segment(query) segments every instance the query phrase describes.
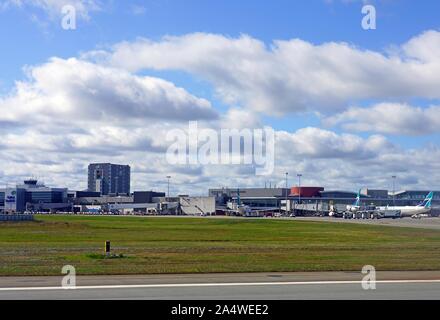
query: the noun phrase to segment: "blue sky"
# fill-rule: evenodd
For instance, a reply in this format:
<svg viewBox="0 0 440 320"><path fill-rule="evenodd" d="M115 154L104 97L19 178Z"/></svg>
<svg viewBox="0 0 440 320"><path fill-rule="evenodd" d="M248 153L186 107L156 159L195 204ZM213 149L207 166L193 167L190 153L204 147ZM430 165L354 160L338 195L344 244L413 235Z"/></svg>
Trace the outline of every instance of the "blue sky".
<svg viewBox="0 0 440 320"><path fill-rule="evenodd" d="M42 8L18 7L2 11L0 22L0 37L8 40L5 49L0 52L1 61L8 61L2 66L1 87L3 92L10 89L15 81L24 78L23 66L38 64L53 56L68 58L98 48L105 48L119 42L134 40L139 37L159 39L165 35L182 35L195 32L217 33L235 37L241 34L248 34L270 45L273 40L299 38L317 44L334 41L350 43L364 49L382 51L393 45L398 45L426 30L440 28L438 16L440 5L438 1L385 0L373 2L377 9L378 29L374 31L366 31L360 28L362 1L338 1L313 0L309 1L292 1L288 0L262 1L247 0L239 1L228 0L216 1L192 0L184 1L174 0L116 1L109 1L100 11L92 12L90 20L78 22L77 31L67 32L62 29L58 18L50 18ZM212 96L212 90L208 85L183 72L158 72L150 71L146 74L158 75L188 89L199 96ZM268 119L268 123L284 129L291 128L277 118L274 120ZM300 121L316 120L309 115ZM40 22L34 22L33 15L37 16ZM216 101L218 107L222 108L221 101Z"/></svg>
<svg viewBox="0 0 440 320"><path fill-rule="evenodd" d="M62 29L60 23L62 17L54 0L24 0L18 5L9 0L0 0L0 36L2 40L0 86L3 103L0 107L7 108L8 98L16 94L16 81L34 84L39 80L26 78L24 71L25 66L31 70L46 63L54 56L63 60L71 58L82 60L82 54L102 49L109 56L118 53L114 46L123 42L134 45L142 38L161 45L164 36L184 37L191 34L213 35L236 40L245 35L266 45L266 53L274 49L274 41L298 39L313 46L315 51L322 51L319 46L326 43L349 44L355 54L370 51L388 58L393 49L403 50L403 45L427 31L440 31L440 1L381 0L369 1L377 9L377 29L367 31L361 28L363 1L349 0L320 0L302 1L280 0L269 1L159 0L95 1L99 9L86 10L87 18L78 17L76 30L67 31ZM272 126L275 130L289 132L295 142L304 127L319 129L328 136L333 134L344 150L340 151L341 158L332 155L330 160L313 152L313 157L338 166L349 160L352 171L363 164L345 154L347 148L358 154L371 152L348 147L346 139L362 139L360 143L367 145L373 136L381 135L399 155L397 160L391 154L386 160L364 159L376 171L378 161L403 162L410 166L412 149L424 148L421 153L437 148L440 135L434 123L430 124L433 128L419 134L416 124L405 132L373 125L369 123L358 123L357 127L368 128L360 130L347 127L365 114L354 107L371 108L377 105L393 104L383 109L408 112L407 117L422 114L428 107L440 105L438 96L422 89L406 96L391 88L388 93L380 91L380 86L371 91L381 93L369 95L358 92L352 96L341 87L342 93L337 93L327 109L325 97L316 97L308 91L304 99L310 106L301 106L271 111L270 102L258 116L258 123ZM148 76L165 80L186 90L190 95L207 100L220 116L235 108L248 112L255 111L249 104L251 92L232 103L218 92L236 96L237 92L228 87L221 75L207 72L216 65L190 66L180 65L163 67L161 61L151 63L139 62L133 71L127 64L112 63L138 77ZM85 165L56 166L46 167L40 163L34 170L32 161L20 159L28 165L22 170L13 165L3 170L4 179L17 179L30 174L61 175L60 171L69 171L70 186L83 185L80 178L75 178ZM359 177L356 173L350 180L343 171L323 181L308 168L307 156L290 160L290 164L283 163L271 179L280 179L287 166L292 170L310 170L309 184L318 184L355 186ZM402 172L402 187L429 186L435 178L426 170L433 170L437 167L406 173L399 165L394 169ZM181 182L191 182L198 185L197 192L201 192L211 181L205 177L181 176ZM150 174L142 165L133 166L154 184L166 170ZM265 180L237 176L237 184L246 185ZM384 186L391 172L377 172L378 187ZM428 52L437 49L429 47L430 38L426 38L420 47L426 46ZM47 134L44 129L34 129L34 135ZM131 158L115 157L115 161L131 162ZM16 159L11 148L7 162ZM435 80L427 79L427 84L435 86ZM409 118L400 123L413 125ZM61 178L54 178L51 183L60 183ZM363 68L357 59L357 71ZM426 167L418 159L417 166ZM432 117L436 116L437 109L433 109ZM382 125L398 126L393 122ZM200 42L208 41L203 35ZM195 58L195 63L205 57ZM287 89L297 90L297 85ZM133 54L133 61L140 58ZM391 163L387 170L394 170ZM322 119L331 121L325 125ZM294 77L285 81L295 81ZM82 3L76 0L71 3Z"/></svg>
<svg viewBox="0 0 440 320"><path fill-rule="evenodd" d="M44 11L38 8L26 7L11 8L1 12L0 27L0 38L7 42L0 53L1 60L5 62L2 67L2 81L10 85L16 79L22 77L21 69L24 65L40 63L51 56L70 57L82 52L124 41L133 40L139 37L158 39L166 35L180 35L195 32L219 33L236 37L244 32L269 44L275 39L301 38L317 44L330 41L340 41L352 43L362 48L376 50L381 50L393 44L399 44L426 30L440 28L439 14L440 2L433 0L412 1L408 0L386 0L373 2L377 8L378 30L365 32L360 26L362 16L361 9L363 4L359 1L320 0L302 1L279 0L271 1L244 0L240 1L228 0L217 1L195 0L144 0L134 0L119 1L113 0L100 11L92 13L89 21L79 21L77 32L67 32L61 28L59 19L49 19ZM144 8L146 12L133 14L134 7ZM44 22L44 26L32 19L32 15L36 15Z"/></svg>

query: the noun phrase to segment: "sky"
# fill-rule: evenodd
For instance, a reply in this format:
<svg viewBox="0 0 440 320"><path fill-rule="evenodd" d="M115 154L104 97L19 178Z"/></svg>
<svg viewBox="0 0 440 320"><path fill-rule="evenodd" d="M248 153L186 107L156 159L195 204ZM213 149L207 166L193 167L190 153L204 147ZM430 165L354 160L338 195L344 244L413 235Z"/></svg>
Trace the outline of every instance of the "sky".
<svg viewBox="0 0 440 320"><path fill-rule="evenodd" d="M381 0L241 1L223 0L0 0L0 37L2 41L0 83L0 185L15 184L30 176L37 177L48 185L79 190L87 188L87 165L92 162L130 164L132 168L132 190L165 190L170 175L172 193L205 195L209 188L263 186L270 183L284 188L286 171L289 185L297 185L297 174L302 173L302 184L330 189L355 190L366 187L391 189L393 175L397 176L396 186L400 189L440 189L440 1ZM256 130L269 127L274 130L274 169L266 175L257 174L254 164L174 164L166 157L172 142L166 137L176 129L187 132L190 122L196 121L199 127L219 132L223 129ZM366 14L361 11L366 5L375 7L377 28L366 30L361 26ZM66 30L66 5L75 10L75 28Z"/></svg>

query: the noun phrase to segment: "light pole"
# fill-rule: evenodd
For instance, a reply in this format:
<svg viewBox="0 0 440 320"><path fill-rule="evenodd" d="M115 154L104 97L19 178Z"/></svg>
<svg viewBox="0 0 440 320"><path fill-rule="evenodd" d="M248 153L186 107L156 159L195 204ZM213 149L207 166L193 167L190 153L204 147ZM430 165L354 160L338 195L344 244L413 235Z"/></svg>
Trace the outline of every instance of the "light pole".
<svg viewBox="0 0 440 320"><path fill-rule="evenodd" d="M299 183L298 182L299 189L299 193L298 204L300 204L301 200L301 180L302 174L297 174Z"/></svg>
<svg viewBox="0 0 440 320"><path fill-rule="evenodd" d="M394 175L392 176L393 182L393 207L396 207L395 202L395 181L397 177L398 176Z"/></svg>
<svg viewBox="0 0 440 320"><path fill-rule="evenodd" d="M285 173L286 177L286 183L285 198L286 214L287 216L288 210L288 202L287 204L288 200L288 175L289 173L287 172Z"/></svg>
<svg viewBox="0 0 440 320"><path fill-rule="evenodd" d="M168 181L167 180L168 188L168 199L170 196L170 182L171 176L168 176L166 177Z"/></svg>

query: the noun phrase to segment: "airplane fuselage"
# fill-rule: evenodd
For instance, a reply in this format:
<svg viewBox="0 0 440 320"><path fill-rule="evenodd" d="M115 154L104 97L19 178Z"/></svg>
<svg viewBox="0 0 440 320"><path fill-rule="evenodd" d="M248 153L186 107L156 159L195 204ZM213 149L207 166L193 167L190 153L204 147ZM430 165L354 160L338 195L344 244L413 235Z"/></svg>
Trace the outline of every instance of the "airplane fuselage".
<svg viewBox="0 0 440 320"><path fill-rule="evenodd" d="M417 206L398 206L394 207L387 207L379 208L385 210L400 210L401 212L401 216L404 217L410 217L417 214L427 214L431 212L431 210L432 209L423 207Z"/></svg>

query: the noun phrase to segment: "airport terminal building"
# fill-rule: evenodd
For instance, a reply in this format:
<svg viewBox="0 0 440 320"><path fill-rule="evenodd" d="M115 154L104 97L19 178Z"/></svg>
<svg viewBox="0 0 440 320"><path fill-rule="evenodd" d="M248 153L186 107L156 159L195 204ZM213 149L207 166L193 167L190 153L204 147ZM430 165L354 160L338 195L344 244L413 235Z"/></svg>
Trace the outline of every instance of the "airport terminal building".
<svg viewBox="0 0 440 320"><path fill-rule="evenodd" d="M339 190L326 190L322 187L306 187L292 187L291 189L279 188L243 188L231 189L227 188L215 189L210 189L208 194L215 197L217 206L221 208L226 206L228 202L238 203L254 208L262 209L267 208L278 208L284 212L286 209L286 199L287 201L287 212L298 207L305 214L313 214L317 212L328 212L332 208L342 211L345 210L346 206L355 203L358 192ZM361 192L361 202L363 205L384 206L415 206L422 202L430 191L426 190L408 190L395 192L395 194L387 190L371 189L363 189ZM440 191L434 191L433 206L433 214L440 210Z"/></svg>
<svg viewBox="0 0 440 320"><path fill-rule="evenodd" d="M12 188L8 188L0 189L0 210L5 213L12 214L16 213L33 212L71 211L72 207L68 200L68 193L67 188L51 188L39 183L34 179L28 179L22 184Z"/></svg>
<svg viewBox="0 0 440 320"><path fill-rule="evenodd" d="M227 188L209 189L207 197L193 197L186 195L174 197L166 197L164 192L146 191L140 191L130 192L130 165L116 165L108 163L96 163L88 165L88 189L83 191L70 191L66 188L52 188L40 183L35 179L27 179L24 183L11 188L0 189L0 213L12 214L17 213L53 213L60 212L110 214L169 214L200 215L227 214L235 208L246 206L253 210L281 212L300 211L305 214L325 213L335 209L339 212L355 202L358 192L339 190L327 190L323 187L306 186L287 188ZM408 190L393 192L383 189L362 189L360 194L362 206L416 206L423 201L430 190ZM434 191L434 197L432 203L433 213L440 212L440 191Z"/></svg>

